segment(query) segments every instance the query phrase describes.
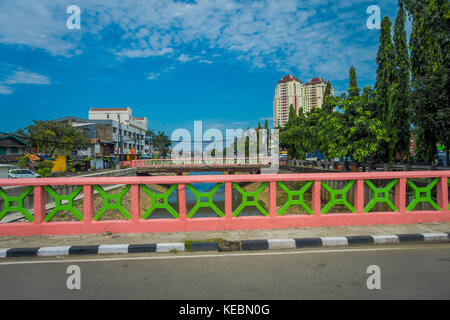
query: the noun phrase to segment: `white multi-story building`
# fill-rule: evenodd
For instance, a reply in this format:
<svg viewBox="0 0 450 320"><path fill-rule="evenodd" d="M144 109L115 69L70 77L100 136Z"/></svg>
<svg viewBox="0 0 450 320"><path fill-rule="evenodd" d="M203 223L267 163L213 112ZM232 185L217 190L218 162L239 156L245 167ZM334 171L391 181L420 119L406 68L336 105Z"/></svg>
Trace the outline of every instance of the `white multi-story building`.
<svg viewBox="0 0 450 320"><path fill-rule="evenodd" d="M305 85L305 91L306 95L304 111L305 113L309 113L312 108L321 108L323 104L324 96L326 88L328 83L321 78L313 78L310 82ZM334 95L334 91L332 88L332 96Z"/></svg>
<svg viewBox="0 0 450 320"><path fill-rule="evenodd" d="M133 117L131 108L91 108L89 111L89 120L100 121L112 121L112 136L117 152L121 152L123 154L127 154L150 153L150 147L146 138L148 127L148 121L146 117Z"/></svg>
<svg viewBox="0 0 450 320"><path fill-rule="evenodd" d="M304 103L304 92L303 83L292 75L286 76L278 82L275 92L275 96L273 104L274 110L274 123L275 127L284 127L288 121L289 117L290 105L293 105L297 113L299 109Z"/></svg>
<svg viewBox="0 0 450 320"><path fill-rule="evenodd" d="M275 96L273 104L274 114L274 127L284 127L289 120L290 107L292 104L298 116L300 109L302 109L305 114L309 113L314 107L321 108L323 104L323 98L327 84L328 83L321 78L313 78L310 82L305 85L298 79L292 75L283 77L277 84L275 91ZM334 93L332 90L332 96Z"/></svg>

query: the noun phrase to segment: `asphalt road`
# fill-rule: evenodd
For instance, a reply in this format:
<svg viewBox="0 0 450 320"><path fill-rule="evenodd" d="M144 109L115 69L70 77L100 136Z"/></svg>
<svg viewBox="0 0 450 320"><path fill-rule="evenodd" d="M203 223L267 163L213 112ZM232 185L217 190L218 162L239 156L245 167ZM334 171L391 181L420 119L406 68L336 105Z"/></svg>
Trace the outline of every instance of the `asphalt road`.
<svg viewBox="0 0 450 320"><path fill-rule="evenodd" d="M231 253L191 253L106 256L84 256L57 258L9 259L0 260L0 299L193 299L224 299L228 300L245 299L389 299L450 299L450 244L422 244L381 247L323 248L311 250L247 252ZM368 290L367 285L367 268L372 265L380 266L381 275L381 289ZM81 274L81 289L68 290L66 283L69 276L66 271L70 265L80 266Z"/></svg>

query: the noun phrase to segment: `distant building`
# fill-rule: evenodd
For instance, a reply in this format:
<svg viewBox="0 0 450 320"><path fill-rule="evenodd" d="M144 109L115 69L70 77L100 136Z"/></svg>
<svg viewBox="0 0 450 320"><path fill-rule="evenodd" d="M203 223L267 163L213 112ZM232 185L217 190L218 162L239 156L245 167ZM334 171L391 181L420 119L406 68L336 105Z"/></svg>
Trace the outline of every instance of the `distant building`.
<svg viewBox="0 0 450 320"><path fill-rule="evenodd" d="M304 112L309 113L312 108L321 108L323 104L324 96L326 88L328 83L321 78L313 78L310 82L305 85L305 89L306 95ZM332 88L332 95L334 95L334 91Z"/></svg>
<svg viewBox="0 0 450 320"><path fill-rule="evenodd" d="M91 108L89 111L89 119L73 117L66 117L54 120L68 123L84 131L92 141L91 149L79 150L79 153L83 155L105 155L109 152L109 155L120 154L146 154L150 153L150 145L147 139L148 121L146 117L138 118L133 118L131 108Z"/></svg>
<svg viewBox="0 0 450 320"><path fill-rule="evenodd" d="M280 80L277 85L275 91L275 96L273 104L274 112L274 123L275 127L279 126L283 128L289 119L290 105L293 105L298 115L299 109L304 105L305 93L304 89L303 84L300 80L291 75L289 75Z"/></svg>
<svg viewBox="0 0 450 320"><path fill-rule="evenodd" d="M301 108L305 114L309 113L314 108L321 108L323 104L323 100L327 82L320 78L313 78L308 84L303 84L302 81L291 75L289 75L284 77L277 83L273 105L274 117L274 127L284 127L289 120L290 107L292 104L298 116L298 114ZM332 91L332 95L334 95L334 91Z"/></svg>
<svg viewBox="0 0 450 320"><path fill-rule="evenodd" d="M3 135L0 135L0 163L12 163L17 162L19 158L23 156L29 147L27 143L13 134L7 134Z"/></svg>

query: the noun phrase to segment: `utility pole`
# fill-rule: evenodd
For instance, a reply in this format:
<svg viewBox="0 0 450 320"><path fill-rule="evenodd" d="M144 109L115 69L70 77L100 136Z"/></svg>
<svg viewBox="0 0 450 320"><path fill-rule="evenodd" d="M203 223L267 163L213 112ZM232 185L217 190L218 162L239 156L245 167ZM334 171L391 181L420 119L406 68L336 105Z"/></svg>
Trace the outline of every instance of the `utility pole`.
<svg viewBox="0 0 450 320"><path fill-rule="evenodd" d="M121 129L120 114L118 114L119 123L118 127L119 141L119 163L120 165L121 156L123 151L122 146L122 134Z"/></svg>

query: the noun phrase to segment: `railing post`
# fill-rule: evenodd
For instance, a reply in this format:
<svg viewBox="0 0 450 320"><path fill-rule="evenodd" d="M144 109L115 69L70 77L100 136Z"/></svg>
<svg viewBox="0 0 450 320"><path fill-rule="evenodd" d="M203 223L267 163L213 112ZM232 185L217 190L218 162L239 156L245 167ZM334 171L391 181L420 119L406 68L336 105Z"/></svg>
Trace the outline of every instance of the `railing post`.
<svg viewBox="0 0 450 320"><path fill-rule="evenodd" d="M35 186L34 189L34 223L36 224L40 224L44 221L45 215L45 192L43 186Z"/></svg>
<svg viewBox="0 0 450 320"><path fill-rule="evenodd" d="M405 213L406 211L406 178L400 178L398 183L396 184L395 189L395 205L398 210L399 213Z"/></svg>
<svg viewBox="0 0 450 320"><path fill-rule="evenodd" d="M276 202L277 198L276 191L276 185L277 187L276 181L270 181L269 186L269 216L272 217L276 217L277 215L277 206Z"/></svg>
<svg viewBox="0 0 450 320"><path fill-rule="evenodd" d="M443 211L447 211L449 210L448 191L448 177L442 177L436 187L437 187L437 199L438 205L441 209Z"/></svg>
<svg viewBox="0 0 450 320"><path fill-rule="evenodd" d="M232 183L230 182L225 182L225 218L226 222L231 222L233 216L232 207Z"/></svg>
<svg viewBox="0 0 450 320"><path fill-rule="evenodd" d="M94 215L94 202L93 189L91 185L84 185L83 188L83 222L87 224L91 223Z"/></svg>
<svg viewBox="0 0 450 320"><path fill-rule="evenodd" d="M312 209L314 213L315 216L320 216L321 214L321 181L319 180L315 180L313 185L312 198Z"/></svg>
<svg viewBox="0 0 450 320"><path fill-rule="evenodd" d="M135 223L139 222L140 218L140 190L139 185L131 185L131 208L132 222L136 222Z"/></svg>
<svg viewBox="0 0 450 320"><path fill-rule="evenodd" d="M355 205L356 213L360 214L364 213L364 180L362 179L358 179L356 183L355 192Z"/></svg>
<svg viewBox="0 0 450 320"><path fill-rule="evenodd" d="M178 184L178 188L179 208L179 220L184 223L186 222L187 218L186 196L185 184Z"/></svg>

